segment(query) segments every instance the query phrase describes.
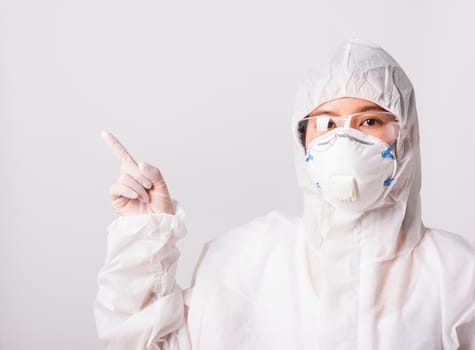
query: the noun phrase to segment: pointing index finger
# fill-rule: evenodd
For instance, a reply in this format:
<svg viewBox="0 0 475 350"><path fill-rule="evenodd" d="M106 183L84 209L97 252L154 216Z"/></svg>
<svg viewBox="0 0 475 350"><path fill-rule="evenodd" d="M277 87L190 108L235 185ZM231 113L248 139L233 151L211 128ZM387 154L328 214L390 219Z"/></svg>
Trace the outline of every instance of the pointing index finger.
<svg viewBox="0 0 475 350"><path fill-rule="evenodd" d="M129 153L116 137L111 133L107 131L102 131L101 134L104 140L109 146L119 161L124 162L128 162L137 165L137 163L132 157Z"/></svg>

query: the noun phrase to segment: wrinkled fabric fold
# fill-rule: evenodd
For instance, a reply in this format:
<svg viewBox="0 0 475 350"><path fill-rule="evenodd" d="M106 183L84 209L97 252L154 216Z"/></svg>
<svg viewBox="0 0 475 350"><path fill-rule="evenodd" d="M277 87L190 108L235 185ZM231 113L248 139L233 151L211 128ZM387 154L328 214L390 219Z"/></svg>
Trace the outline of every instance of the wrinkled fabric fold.
<svg viewBox="0 0 475 350"><path fill-rule="evenodd" d="M98 275L99 288L94 304L94 310L99 337L107 349L174 349L178 343L187 344L188 340L185 321L183 291L175 280L178 259L180 255L175 243L186 235L183 210L176 200L172 200L176 211L175 215L159 213L117 217L108 227L107 250L105 262ZM177 334L181 334L182 341L169 340Z"/></svg>

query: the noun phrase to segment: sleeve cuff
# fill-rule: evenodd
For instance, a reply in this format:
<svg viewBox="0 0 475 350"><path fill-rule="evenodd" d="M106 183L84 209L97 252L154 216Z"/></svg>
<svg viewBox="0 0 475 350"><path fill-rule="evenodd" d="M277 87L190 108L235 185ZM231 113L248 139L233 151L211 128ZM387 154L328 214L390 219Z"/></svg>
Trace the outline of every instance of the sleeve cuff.
<svg viewBox="0 0 475 350"><path fill-rule="evenodd" d="M186 229L184 223L185 212L178 201L172 198L172 202L175 210L175 214L163 213L150 213L124 216L120 216L107 226L107 230L121 236L133 235L140 231L147 232L146 236L155 237L160 233L168 236L172 235L177 239L179 239L186 235ZM146 230L143 229L147 226Z"/></svg>

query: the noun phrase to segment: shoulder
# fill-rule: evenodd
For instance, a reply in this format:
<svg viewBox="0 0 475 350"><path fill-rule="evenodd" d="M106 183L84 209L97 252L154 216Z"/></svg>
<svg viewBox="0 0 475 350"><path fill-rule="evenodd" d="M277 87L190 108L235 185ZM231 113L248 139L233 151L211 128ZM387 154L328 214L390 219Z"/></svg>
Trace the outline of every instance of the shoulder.
<svg viewBox="0 0 475 350"><path fill-rule="evenodd" d="M277 211L271 211L265 215L258 217L243 225L233 228L208 242L212 250L217 253L228 253L230 249L233 251L240 250L240 254L249 254L259 249L268 249L280 244L287 239L292 238L295 228L299 221L298 217L292 217Z"/></svg>
<svg viewBox="0 0 475 350"><path fill-rule="evenodd" d="M205 275L216 283L229 285L239 285L244 289L254 278L258 278L270 255L277 251L291 251L290 247L294 239L296 230L301 218L292 217L277 211L273 211L258 217L243 225L234 228L205 243L201 256L196 270L201 270L201 278Z"/></svg>
<svg viewBox="0 0 475 350"><path fill-rule="evenodd" d="M440 289L441 307L447 330L454 339L454 343L463 344L467 341L474 341L473 336L475 328L475 241L468 237L458 234L438 229L429 228L426 231L425 239L426 247L429 247L430 254L426 254L430 258L425 262L429 266L433 265L433 272L438 281L438 288Z"/></svg>
<svg viewBox="0 0 475 350"><path fill-rule="evenodd" d="M439 229L427 228L424 239L427 259L425 263L432 271L433 277L437 278L439 286L444 293L446 301L455 305L475 307L475 241L469 237Z"/></svg>
<svg viewBox="0 0 475 350"><path fill-rule="evenodd" d="M475 278L475 241L465 236L443 230L432 228L427 228L425 232L424 242L423 246L426 248L428 260L427 263L433 265L440 272L440 278L447 280L453 283L462 283L457 285L464 285L463 281L473 281Z"/></svg>
<svg viewBox="0 0 475 350"><path fill-rule="evenodd" d="M425 235L425 239L433 248L434 253L439 257L447 269L458 269L463 266L473 270L475 273L475 239L455 233L433 228L426 228Z"/></svg>

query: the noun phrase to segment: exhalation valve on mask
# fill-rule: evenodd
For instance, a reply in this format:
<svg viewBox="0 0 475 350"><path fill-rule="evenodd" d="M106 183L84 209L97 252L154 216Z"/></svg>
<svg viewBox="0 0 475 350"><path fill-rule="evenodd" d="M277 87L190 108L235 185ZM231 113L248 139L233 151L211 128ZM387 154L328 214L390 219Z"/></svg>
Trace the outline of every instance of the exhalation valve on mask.
<svg viewBox="0 0 475 350"><path fill-rule="evenodd" d="M390 146L382 140L378 138L351 128L346 129L338 128L323 136L318 137L310 143L307 149L306 162L308 174L315 185L317 192L321 194L324 200L336 207L343 208L353 211L362 211L372 206L384 197L393 182L396 171L396 159L392 150L396 144Z"/></svg>
<svg viewBox="0 0 475 350"><path fill-rule="evenodd" d="M352 201L356 200L357 196L357 192L356 183L354 177L350 175L334 175L330 177L330 190L334 198L339 201Z"/></svg>

